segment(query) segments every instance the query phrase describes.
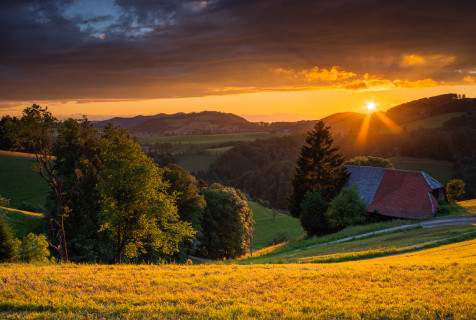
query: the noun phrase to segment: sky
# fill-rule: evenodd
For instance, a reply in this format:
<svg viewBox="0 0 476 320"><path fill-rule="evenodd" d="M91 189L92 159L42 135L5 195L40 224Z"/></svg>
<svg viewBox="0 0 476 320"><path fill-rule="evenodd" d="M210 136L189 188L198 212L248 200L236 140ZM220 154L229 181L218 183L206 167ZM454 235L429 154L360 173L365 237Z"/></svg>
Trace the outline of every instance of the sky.
<svg viewBox="0 0 476 320"><path fill-rule="evenodd" d="M173 0L1 0L0 8L0 114L20 115L22 110L33 103L46 106L58 117L87 115L91 119L103 119L118 115L124 116L213 110L238 114L252 121L294 121L302 119L318 119L336 112L365 112L365 105L372 100L380 111L411 100L446 93L457 93L476 98L476 1L422 0L292 0Z"/></svg>

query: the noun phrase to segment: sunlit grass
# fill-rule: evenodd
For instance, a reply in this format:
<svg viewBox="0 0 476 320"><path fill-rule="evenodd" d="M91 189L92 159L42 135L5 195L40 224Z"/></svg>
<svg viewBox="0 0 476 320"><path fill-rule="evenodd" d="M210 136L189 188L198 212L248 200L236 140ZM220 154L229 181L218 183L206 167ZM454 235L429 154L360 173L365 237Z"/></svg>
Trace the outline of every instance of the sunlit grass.
<svg viewBox="0 0 476 320"><path fill-rule="evenodd" d="M226 265L176 266L126 265L113 266L99 265L60 265L40 266L7 264L0 267L0 318L5 319L241 319L326 319L330 318L351 319L476 319L475 281L476 263L476 240L472 240L413 253L363 261L327 264L253 265L248 266Z"/></svg>
<svg viewBox="0 0 476 320"><path fill-rule="evenodd" d="M239 261L240 264L261 263L294 263L303 261L326 262L334 262L354 260L369 258L414 250L420 248L425 248L470 239L476 238L476 226L468 225L462 225L460 226L452 226L428 228L413 228L374 235L345 242L333 243L328 244L329 241L334 241L333 235L308 239L297 239L267 252L261 255Z"/></svg>
<svg viewBox="0 0 476 320"><path fill-rule="evenodd" d="M458 205L462 207L468 212L473 215L476 214L476 199L474 199L470 200L462 201L458 202Z"/></svg>

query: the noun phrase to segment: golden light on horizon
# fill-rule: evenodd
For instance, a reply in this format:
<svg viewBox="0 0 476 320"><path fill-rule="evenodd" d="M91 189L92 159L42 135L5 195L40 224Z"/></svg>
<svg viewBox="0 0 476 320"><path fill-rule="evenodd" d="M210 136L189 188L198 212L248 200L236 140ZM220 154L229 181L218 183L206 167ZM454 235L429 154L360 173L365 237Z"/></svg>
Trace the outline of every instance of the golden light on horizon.
<svg viewBox="0 0 476 320"><path fill-rule="evenodd" d="M368 102L366 106L366 107L368 111L369 112L373 112L375 110L376 104L372 101L370 102Z"/></svg>
<svg viewBox="0 0 476 320"><path fill-rule="evenodd" d="M367 140L368 131L369 131L370 122L372 114L370 113L368 114L367 114L363 120L356 140L356 144L361 146L365 144Z"/></svg>

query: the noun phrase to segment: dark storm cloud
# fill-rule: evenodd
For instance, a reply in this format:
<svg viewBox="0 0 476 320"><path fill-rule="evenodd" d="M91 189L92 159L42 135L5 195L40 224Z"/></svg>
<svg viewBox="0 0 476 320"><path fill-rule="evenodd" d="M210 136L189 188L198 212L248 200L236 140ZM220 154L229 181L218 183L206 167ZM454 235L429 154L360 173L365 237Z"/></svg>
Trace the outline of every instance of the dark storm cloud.
<svg viewBox="0 0 476 320"><path fill-rule="evenodd" d="M123 99L192 96L239 91L282 90L316 87L367 88L370 83L390 86L447 83L461 83L476 67L476 21L473 17L476 7L473 1L404 1L398 0L270 1L233 0L191 1L149 1L141 0L91 1L81 8L77 1L25 1L11 0L0 3L1 48L0 53L0 98L5 100L38 99Z"/></svg>

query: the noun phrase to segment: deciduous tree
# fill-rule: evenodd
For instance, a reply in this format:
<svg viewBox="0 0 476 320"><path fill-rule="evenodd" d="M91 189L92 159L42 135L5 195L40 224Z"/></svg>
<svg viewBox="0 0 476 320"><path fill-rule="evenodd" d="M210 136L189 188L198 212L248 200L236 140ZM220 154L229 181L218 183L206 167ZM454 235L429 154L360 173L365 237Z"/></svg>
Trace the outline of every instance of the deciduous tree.
<svg viewBox="0 0 476 320"><path fill-rule="evenodd" d="M68 237L68 253L71 260L77 262L112 262L114 255L112 242L107 234L98 232L100 227L98 215L100 211L99 194L96 186L99 181L99 175L102 165L99 154L99 142L101 137L98 130L94 128L87 118L83 117L82 119L68 119L62 122L58 129L58 134L53 149L53 154L56 158L54 165L55 172L62 180L64 184L64 199L70 209L69 215L65 222L65 230Z"/></svg>
<svg viewBox="0 0 476 320"><path fill-rule="evenodd" d="M200 239L201 243L199 250L200 255L211 258L227 258L239 256L245 254L251 242L254 222L251 211L248 206L246 197L241 191L215 183L208 188L202 189L201 193L204 197L207 204L204 211L201 224L203 229L203 234Z"/></svg>
<svg viewBox="0 0 476 320"><path fill-rule="evenodd" d="M52 139L57 129L59 124L56 118L48 111L47 107L42 107L33 103L32 107L28 107L23 111L23 115L19 122L10 122L7 129L12 140L18 150L30 152L35 155L35 161L34 170L47 182L51 189L54 196L55 206L55 211L43 210L49 221L52 233L57 240L57 244L50 243L51 246L58 251L60 258L62 262L68 262L68 257L65 227L64 222L70 211L64 197L65 192L64 181L57 174L54 168L54 159L52 151Z"/></svg>
<svg viewBox="0 0 476 320"><path fill-rule="evenodd" d="M206 203L203 196L199 194L199 190L196 179L185 169L175 164L170 164L165 167L163 174L163 178L167 181L169 185L166 190L168 194L174 194L180 220L190 222L193 228L196 232L196 240L192 242L186 241L180 244L179 260L185 260L187 254L193 253L199 243L198 240L202 234L201 219Z"/></svg>
<svg viewBox="0 0 476 320"><path fill-rule="evenodd" d="M101 229L108 232L115 242L115 261L121 264L123 252L129 258L135 257L144 250L145 243L166 254L170 254L178 250L178 243L185 239L192 239L195 233L190 224L179 220L173 197L166 193L167 185L162 179L158 169L150 158L143 153L139 144L135 143L122 128L109 125L104 129L104 136L100 144L100 156L104 167L100 172L100 180L98 184L98 190L101 197L101 204L102 210L100 214Z"/></svg>

